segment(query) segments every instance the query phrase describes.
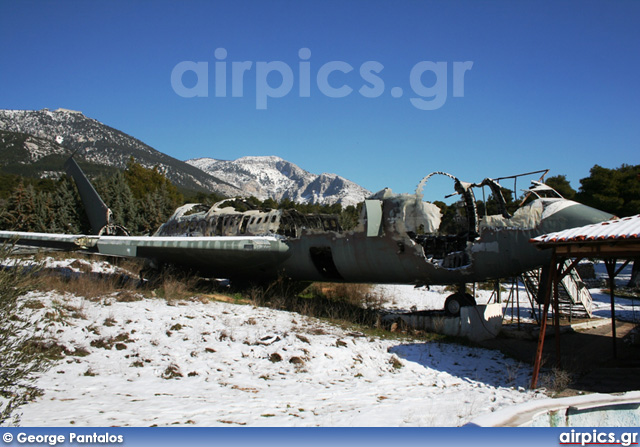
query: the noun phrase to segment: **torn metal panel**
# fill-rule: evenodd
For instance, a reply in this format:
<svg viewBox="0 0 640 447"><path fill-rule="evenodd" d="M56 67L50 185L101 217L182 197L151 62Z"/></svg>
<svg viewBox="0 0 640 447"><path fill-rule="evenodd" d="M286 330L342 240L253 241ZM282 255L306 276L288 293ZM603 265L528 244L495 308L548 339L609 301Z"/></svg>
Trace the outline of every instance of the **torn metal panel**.
<svg viewBox="0 0 640 447"><path fill-rule="evenodd" d="M540 199L522 207L517 210L512 217L506 217L503 215L492 215L482 217L479 225L481 229L491 228L496 229L514 228L515 229L532 229L539 225L542 219L542 215L546 204Z"/></svg>
<svg viewBox="0 0 640 447"><path fill-rule="evenodd" d="M380 234L382 219L382 201L380 200L370 199L365 201L365 209L367 229L367 237L379 236Z"/></svg>

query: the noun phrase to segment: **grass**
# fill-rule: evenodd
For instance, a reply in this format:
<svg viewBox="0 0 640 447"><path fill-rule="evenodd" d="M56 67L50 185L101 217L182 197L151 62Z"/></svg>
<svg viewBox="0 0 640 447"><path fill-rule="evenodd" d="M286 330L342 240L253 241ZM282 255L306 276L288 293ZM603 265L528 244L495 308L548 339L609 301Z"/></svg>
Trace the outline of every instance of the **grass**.
<svg viewBox="0 0 640 447"><path fill-rule="evenodd" d="M564 369L554 367L549 371L540 375L539 386L551 391L554 395L560 393L570 387L573 382L573 374Z"/></svg>
<svg viewBox="0 0 640 447"><path fill-rule="evenodd" d="M640 299L640 288L616 287L615 290L615 297L620 297L634 300L636 299ZM608 295L610 294L610 288L602 288L601 292Z"/></svg>
<svg viewBox="0 0 640 447"><path fill-rule="evenodd" d="M66 292L92 300L98 300L107 295L127 289L129 291L133 284L126 284L127 280L118 275L103 275L91 273L74 275L67 277L55 272L45 271L39 279L38 289L44 291L53 291Z"/></svg>
<svg viewBox="0 0 640 447"><path fill-rule="evenodd" d="M331 321L347 321L353 324L373 327L380 324L380 309L383 302L382 298L372 292L370 284L316 283L312 284L299 293L300 285L281 278L266 287L260 288L254 287L241 291L253 305L300 313L307 316L327 319Z"/></svg>
<svg viewBox="0 0 640 447"><path fill-rule="evenodd" d="M34 383L37 373L48 369L52 358L59 356L62 348L54 343L49 343L39 335L40 329L30 321L31 315L41 309L38 304L31 302L26 306L18 299L37 285L40 265L25 266L12 264L10 257L13 248L13 244L2 244L0 250L0 309L0 425L10 420L16 424L20 421L15 411L19 407L41 393Z"/></svg>
<svg viewBox="0 0 640 447"><path fill-rule="evenodd" d="M42 260L48 255L58 260L75 259L70 265L75 265L82 272L69 275L54 269L46 270L38 279L38 289L45 291L55 290L62 293L66 292L93 301L102 300L106 306L112 302L130 302L155 298L165 299L170 306L182 301L196 300L204 303L215 300L239 304L249 304L300 313L307 316L322 319L348 330L356 330L371 338L388 338L401 340L410 337L429 341L443 338L441 336L410 329L404 325L396 326L396 331L390 332L392 322L382 322L381 310L386 299L373 291L372 285L364 284L330 283L297 283L281 278L263 287L249 287L227 290L223 293L211 293L212 282L172 269L167 269L152 283L147 282L142 288L135 273L144 266L140 260L108 258L109 262L117 265L119 273L113 274L90 273L89 262L96 260L105 261L104 257L91 255L60 253L37 254L34 258ZM68 318L84 318L84 313L81 305L73 309L58 306L48 311L48 318L53 321L58 320L68 323ZM35 301L28 304L35 309L43 305ZM103 323L108 326L115 324L110 318ZM255 320L250 319L244 324L256 324ZM170 331L178 330L171 327Z"/></svg>

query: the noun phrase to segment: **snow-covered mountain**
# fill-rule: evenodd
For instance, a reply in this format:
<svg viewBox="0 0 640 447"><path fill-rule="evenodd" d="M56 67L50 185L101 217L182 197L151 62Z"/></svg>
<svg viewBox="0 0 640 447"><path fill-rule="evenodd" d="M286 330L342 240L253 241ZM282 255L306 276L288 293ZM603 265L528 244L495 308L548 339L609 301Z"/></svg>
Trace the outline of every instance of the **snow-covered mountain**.
<svg viewBox="0 0 640 447"><path fill-rule="evenodd" d="M246 194L254 196L262 200L271 198L277 201L287 198L295 202L317 204L330 204L339 203L344 206L355 205L372 193L356 184L335 174L324 173L319 175L308 172L294 164L276 156L247 156L232 161L218 160L210 158L202 158L187 160L188 163L243 190Z"/></svg>
<svg viewBox="0 0 640 447"><path fill-rule="evenodd" d="M26 164L44 160L49 156L67 154L77 151L77 155L88 162L124 169L132 155L138 163L149 168L158 166L173 183L189 189L216 192L229 196L243 195L241 190L192 166L158 151L139 140L94 119L89 118L80 112L63 109L52 111L45 109L37 111L17 110L0 110L0 141L5 152L12 154L13 162ZM62 164L57 162L58 169L62 170Z"/></svg>
<svg viewBox="0 0 640 447"><path fill-rule="evenodd" d="M271 198L277 201L288 198L298 203L355 205L364 199L370 192L352 182L334 174L312 174L278 157L244 157L234 161L225 161L203 158L183 162L158 151L137 139L85 115L81 112L64 109L50 110L44 109L39 111L17 110L0 110L0 167L11 165L20 167L9 171L44 177L61 175L64 160L72 153L90 163L124 169L132 155L138 163L148 168L158 166L173 183L187 189L218 193L229 197L253 195L261 199Z"/></svg>

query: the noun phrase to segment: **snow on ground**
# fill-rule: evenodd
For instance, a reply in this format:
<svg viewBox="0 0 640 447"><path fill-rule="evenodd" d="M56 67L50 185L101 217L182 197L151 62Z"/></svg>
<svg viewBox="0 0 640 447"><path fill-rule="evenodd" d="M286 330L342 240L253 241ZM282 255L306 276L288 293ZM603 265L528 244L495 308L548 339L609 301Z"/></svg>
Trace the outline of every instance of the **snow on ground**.
<svg viewBox="0 0 640 447"><path fill-rule="evenodd" d="M498 352L452 344L405 339L395 340L372 337L298 314L250 306L194 299L177 302L139 297L130 302L131 294L112 295L93 300L52 292L31 292L23 299L42 302L45 307L37 311L41 317L49 311L49 333L68 353L37 380L45 394L19 409L23 426L139 426L162 425L335 426L459 426L482 414L542 396L542 392L527 391L530 368L506 358ZM374 288L391 309L441 309L449 292L437 286L426 289L387 285ZM67 272L115 272L109 264L96 261L46 259L46 266ZM595 314L600 317L609 317L609 296L593 288ZM616 298L617 316L634 315L633 301ZM488 302L492 292L478 291L477 302ZM521 304L528 300L521 290Z"/></svg>
<svg viewBox="0 0 640 447"><path fill-rule="evenodd" d="M614 301L615 307L615 315L616 319L633 322L640 322L640 301L616 296ZM595 317L607 318L611 318L611 304L609 292L603 292L600 288L590 289L593 299L593 313ZM631 277L632 265L630 262L615 278L616 287L623 287L628 283ZM609 280L604 263L600 262L595 265L596 277L603 280ZM616 269L622 268L622 263L618 263Z"/></svg>
<svg viewBox="0 0 640 447"><path fill-rule="evenodd" d="M37 384L45 392L37 400L22 407L20 424L26 426L139 426L185 424L204 426L231 425L270 426L450 426L462 425L478 415L538 397L543 393L524 390L529 381L529 368L505 357L498 352L445 343L373 338L294 313L219 302L186 301L173 303L157 298L120 303L116 294L96 302L66 294L31 292L24 299L45 303L40 314L57 308L59 317L51 323L50 332L69 353L40 377Z"/></svg>
<svg viewBox="0 0 640 447"><path fill-rule="evenodd" d="M381 284L375 286L373 291L380 296L384 304L384 308L390 310L410 310L414 311L433 310L443 310L445 304L446 298L454 292L447 291L445 286L431 286L428 288L422 287L416 288L411 285L395 285ZM486 304L491 296L492 291L476 290L476 300L478 304Z"/></svg>
<svg viewBox="0 0 640 447"><path fill-rule="evenodd" d="M383 307L391 311L406 311L443 310L446 298L454 292L445 290L445 286L436 286L416 288L410 285L376 285L373 290L378 294L383 302ZM621 297L615 297L615 313L616 319L633 322L640 322L640 301ZM611 312L610 297L608 292L604 292L599 288L589 288L593 301L593 318L611 318ZM517 318L518 312L515 292L510 302L511 284L502 283L507 290L502 292L501 296L506 322ZM523 285L519 283L517 288L519 298L521 322L533 322L532 305ZM492 291L476 289L475 299L478 304L483 304L496 301ZM616 278L616 286L621 287L627 284L630 279L632 267L629 263ZM608 278L604 264L599 262L595 264L595 272L598 279L604 280ZM536 313L540 312L536 303L535 305ZM618 263L617 268L621 267L623 263Z"/></svg>
<svg viewBox="0 0 640 447"><path fill-rule="evenodd" d="M51 269L62 275L69 275L81 273L94 273L111 275L114 274L130 274L130 272L117 267L105 260L91 259L91 260L79 258L71 257L66 258L62 257L44 256L41 260L37 261L32 258L13 258L5 261L3 265L10 266L18 263L25 266L34 265L38 265L45 269Z"/></svg>

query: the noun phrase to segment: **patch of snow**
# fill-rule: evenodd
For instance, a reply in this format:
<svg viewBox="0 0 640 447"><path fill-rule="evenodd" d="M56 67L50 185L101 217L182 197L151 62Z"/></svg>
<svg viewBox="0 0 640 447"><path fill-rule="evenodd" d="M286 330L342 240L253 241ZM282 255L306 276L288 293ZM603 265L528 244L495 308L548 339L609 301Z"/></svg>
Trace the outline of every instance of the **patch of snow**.
<svg viewBox="0 0 640 447"><path fill-rule="evenodd" d="M250 306L192 300L172 303L161 299L142 299L132 302L119 302L116 294L92 301L67 294L31 292L24 299L40 301L46 306L39 311L43 314L52 309L77 309L76 317L67 316L51 323L50 334L70 353L39 378L37 384L45 393L36 400L20 408L22 426L117 426L182 425L218 426L233 425L266 426L460 426L481 414L538 397L543 393L523 390L530 378L529 369L495 351L442 343L411 340L401 341L368 337L298 314Z"/></svg>
<svg viewBox="0 0 640 447"><path fill-rule="evenodd" d="M444 286L432 286L428 288L415 288L410 285L376 285L373 290L381 299L383 303L383 308L393 311L443 310L446 299L452 292L446 291ZM519 283L510 301L511 284L502 283L507 290L500 293L506 321L516 319L518 315L518 300L521 322L535 322L533 311L539 313L539 307L537 303L531 303L523 284ZM636 300L616 296L614 303L615 315L618 320L634 322L640 322L640 303ZM598 287L588 288L593 298L593 305L592 309L594 318L611 318L611 312L610 295ZM492 291L481 290L477 289L475 298L478 305L496 301ZM626 285L630 279L631 275L632 265L628 264L615 279L617 287ZM602 280L608 278L604 264L598 261L595 265L596 277ZM621 267L621 262L616 268Z"/></svg>
<svg viewBox="0 0 640 447"><path fill-rule="evenodd" d="M411 285L392 285L383 284L374 286L373 292L379 296L384 303L383 308L390 310L422 311L425 310L443 310L446 298L455 292L446 291L446 286L431 286L428 288L422 287L416 288ZM478 304L486 304L489 300L492 293L491 291L477 290L475 299Z"/></svg>
<svg viewBox="0 0 640 447"><path fill-rule="evenodd" d="M132 302L114 294L95 301L56 292L31 292L22 299L44 303L40 316L54 309L76 309L51 322L48 333L69 353L36 381L45 394L20 409L22 426L124 426L175 425L219 426L236 425L263 426L460 426L480 415L543 396L543 392L524 390L530 380L530 368L505 357L498 352L446 343L387 339L367 336L298 314L251 306L192 299L178 302L138 297ZM394 309L441 309L449 292L439 285L427 289L387 285L374 288ZM57 260L45 257L46 267L108 273L114 271L105 263L75 259ZM595 315L608 318L608 296L593 288ZM628 300L616 299L617 315L632 311ZM478 290L477 302L486 302L492 294ZM602 267L596 264L596 274L602 275ZM521 290L521 304L527 300ZM630 266L622 274L629 275Z"/></svg>

